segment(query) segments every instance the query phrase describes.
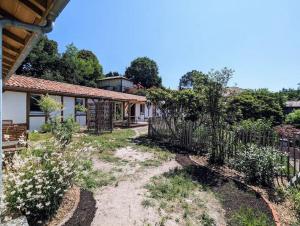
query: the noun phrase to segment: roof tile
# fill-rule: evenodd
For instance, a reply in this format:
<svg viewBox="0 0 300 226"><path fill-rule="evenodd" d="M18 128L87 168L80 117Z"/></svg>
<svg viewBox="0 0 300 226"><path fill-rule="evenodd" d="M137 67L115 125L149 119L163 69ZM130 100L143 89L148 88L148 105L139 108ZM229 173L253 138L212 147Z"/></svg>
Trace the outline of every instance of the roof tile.
<svg viewBox="0 0 300 226"><path fill-rule="evenodd" d="M146 98L143 96L134 95L101 89L65 83L47 80L17 75L13 75L6 81L5 86L5 90L15 90L46 93L52 94L76 96L80 97L103 98L118 100L125 101L132 101L145 102Z"/></svg>

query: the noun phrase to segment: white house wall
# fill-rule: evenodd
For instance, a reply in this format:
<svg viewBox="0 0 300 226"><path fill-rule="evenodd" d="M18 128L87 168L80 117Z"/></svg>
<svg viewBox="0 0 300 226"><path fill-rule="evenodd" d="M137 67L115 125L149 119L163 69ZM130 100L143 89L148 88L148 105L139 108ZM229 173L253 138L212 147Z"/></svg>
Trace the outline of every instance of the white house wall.
<svg viewBox="0 0 300 226"><path fill-rule="evenodd" d="M3 94L3 120L13 120L13 123L26 123L26 100L27 94L25 93L19 92L5 91Z"/></svg>
<svg viewBox="0 0 300 226"><path fill-rule="evenodd" d="M41 116L42 117L30 117L29 122L30 120L29 125L29 130L31 131L36 130L40 130L42 125L45 123L45 117Z"/></svg>

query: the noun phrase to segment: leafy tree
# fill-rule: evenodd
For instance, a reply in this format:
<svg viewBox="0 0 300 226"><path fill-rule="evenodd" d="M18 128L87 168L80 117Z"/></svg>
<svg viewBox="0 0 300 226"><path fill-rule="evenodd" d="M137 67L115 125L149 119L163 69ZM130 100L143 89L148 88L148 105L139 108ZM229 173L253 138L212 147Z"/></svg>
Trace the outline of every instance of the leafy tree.
<svg viewBox="0 0 300 226"><path fill-rule="evenodd" d="M110 72L106 74L105 77L122 77L122 75L118 72Z"/></svg>
<svg viewBox="0 0 300 226"><path fill-rule="evenodd" d="M103 76L103 70L96 56L91 51L87 50L79 50L72 44L68 45L65 52L62 54L58 54L58 47L57 42L48 39L47 36L43 36L39 42L31 52L17 71L17 74L21 74L29 76L51 80L66 82L73 84L83 85L86 86L97 87L98 79Z"/></svg>
<svg viewBox="0 0 300 226"><path fill-rule="evenodd" d="M262 119L272 120L274 124L280 124L283 119L282 99L276 94L271 92L266 89L261 89L257 90L248 90L243 92L238 95L233 96L229 101L228 108L227 110L233 114L236 113L236 119L237 121L245 119L251 119L255 120Z"/></svg>
<svg viewBox="0 0 300 226"><path fill-rule="evenodd" d="M162 81L160 75L159 77L159 72L158 67L155 61L152 60L147 57L140 57L131 62L131 65L127 68L125 73L125 77L129 79L136 84L140 83L143 87L147 88L156 87L162 87Z"/></svg>
<svg viewBox="0 0 300 226"><path fill-rule="evenodd" d="M73 44L67 46L67 50L63 53L61 63L62 63L62 67L61 71L65 78L65 80L69 83L93 87L97 87L97 83L99 79L103 76L102 68L97 58L91 51L83 50L78 50Z"/></svg>
<svg viewBox="0 0 300 226"><path fill-rule="evenodd" d="M300 126L300 110L296 110L286 116L286 123L290 124L295 125L298 127Z"/></svg>
<svg viewBox="0 0 300 226"><path fill-rule="evenodd" d="M289 100L299 101L300 99L300 82L297 89L283 89L278 93L286 99Z"/></svg>
<svg viewBox="0 0 300 226"><path fill-rule="evenodd" d="M62 105L58 102L52 98L47 94L48 95L43 95L39 101L38 99L38 104L43 112L44 112L46 116L46 120L47 122L49 118L51 121L51 113L58 111L60 111L62 109Z"/></svg>
<svg viewBox="0 0 300 226"><path fill-rule="evenodd" d="M180 90L185 89L192 89L195 81L197 78L199 82L200 79L203 79L203 81L207 80L207 76L203 73L199 71L195 70L192 71L187 73L181 77L179 84L179 88Z"/></svg>
<svg viewBox="0 0 300 226"><path fill-rule="evenodd" d="M60 55L58 52L58 45L56 41L47 39L47 36L43 36L38 43L24 61L15 73L33 77L59 81L64 81L64 77L61 75L60 68Z"/></svg>
<svg viewBox="0 0 300 226"><path fill-rule="evenodd" d="M224 95L223 95L227 86L228 81L230 80L234 72L233 70L226 67L219 71L211 70L204 78L203 76L199 77L195 80L194 88L196 93L204 95L205 111L208 117L207 124L209 128L210 134L211 149L210 152L210 161L213 163L224 164L225 156L221 145L223 142L224 137L222 137L222 130L226 130L225 126L226 124L226 114L225 110L226 102Z"/></svg>

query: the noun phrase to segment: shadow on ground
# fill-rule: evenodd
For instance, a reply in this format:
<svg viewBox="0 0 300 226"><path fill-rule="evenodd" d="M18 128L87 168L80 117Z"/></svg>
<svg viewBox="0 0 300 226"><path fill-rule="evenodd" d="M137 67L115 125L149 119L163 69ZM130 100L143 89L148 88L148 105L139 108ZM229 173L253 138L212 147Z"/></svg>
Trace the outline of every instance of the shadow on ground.
<svg viewBox="0 0 300 226"><path fill-rule="evenodd" d="M206 167L198 165L190 159L186 151L170 145L164 142L155 141L151 139L146 136L142 136L132 140L135 144L151 147L159 147L163 149L166 149L171 152L176 154L176 160L182 167L187 168L188 173L191 175L193 179L201 184L205 188L213 191L220 200L224 209L225 209L227 219L231 219L235 214L243 208L251 208L259 215L263 213L269 218L271 222L274 222L273 219L272 213L267 205L260 197L257 193L249 189L243 184L234 180L229 179L213 171ZM231 225L230 220L228 220L228 224Z"/></svg>

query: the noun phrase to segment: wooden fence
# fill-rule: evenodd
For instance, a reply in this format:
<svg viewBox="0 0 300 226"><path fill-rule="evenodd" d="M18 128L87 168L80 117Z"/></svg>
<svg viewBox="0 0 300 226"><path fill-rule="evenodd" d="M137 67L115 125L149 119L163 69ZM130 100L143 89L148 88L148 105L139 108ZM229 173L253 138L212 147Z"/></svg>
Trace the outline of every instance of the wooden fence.
<svg viewBox="0 0 300 226"><path fill-rule="evenodd" d="M280 136L273 131L250 131L235 129L228 127L218 129L216 139L213 143L216 145L212 148L211 135L210 137L211 132L206 126L196 122L185 122L175 123L174 120L167 120L155 117L157 118L149 118L149 136L162 141L181 148L189 152L197 154L203 154L208 153L210 149L215 149L219 151L219 153L223 154L225 159L230 159L235 157L240 147L247 144L255 144L261 147L272 147L282 153L280 161L284 168L280 173L279 177L289 182L294 183L300 178L300 135L296 135L288 137Z"/></svg>

